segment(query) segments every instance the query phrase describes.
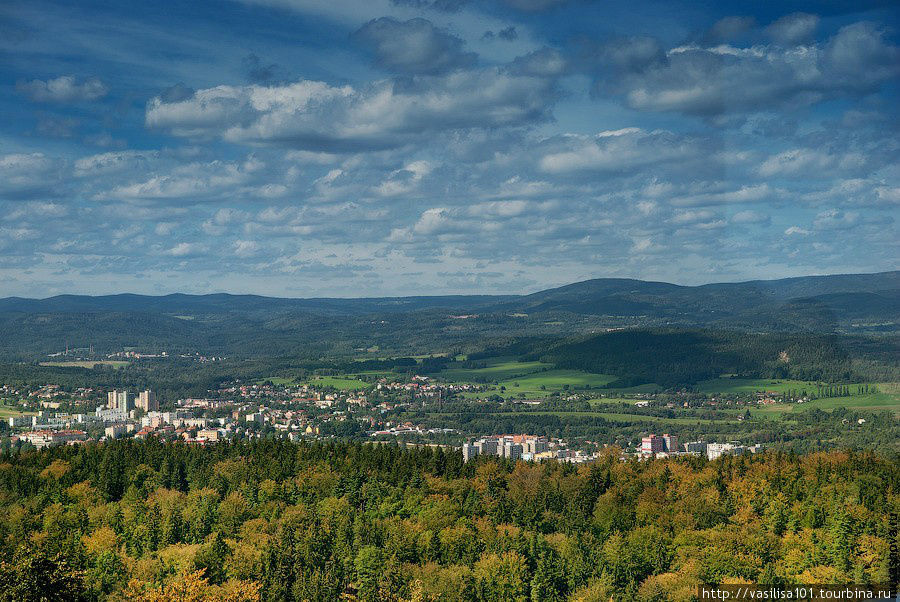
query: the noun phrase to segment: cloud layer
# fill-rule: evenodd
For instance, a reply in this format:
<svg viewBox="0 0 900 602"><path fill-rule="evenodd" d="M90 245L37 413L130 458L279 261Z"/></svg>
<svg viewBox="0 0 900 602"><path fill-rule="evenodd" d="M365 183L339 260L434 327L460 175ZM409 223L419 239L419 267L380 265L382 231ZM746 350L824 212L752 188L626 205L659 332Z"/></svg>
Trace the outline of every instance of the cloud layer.
<svg viewBox="0 0 900 602"><path fill-rule="evenodd" d="M833 272L896 269L900 180L896 99L900 51L886 15L745 14L734 12L698 17L682 9L675 27L664 20L636 23L631 11L613 3L601 15L591 4L553 1L453 2L269 0L258 3L216 5L223 19L245 23L229 34L202 19L136 19L126 6L101 15L57 8L44 15L21 8L18 52L0 40L5 56L18 57L3 68L9 94L0 96L0 276L4 294L43 295L61 292L205 292L216 290L297 296L517 292L598 276L640 277L688 283Z"/></svg>

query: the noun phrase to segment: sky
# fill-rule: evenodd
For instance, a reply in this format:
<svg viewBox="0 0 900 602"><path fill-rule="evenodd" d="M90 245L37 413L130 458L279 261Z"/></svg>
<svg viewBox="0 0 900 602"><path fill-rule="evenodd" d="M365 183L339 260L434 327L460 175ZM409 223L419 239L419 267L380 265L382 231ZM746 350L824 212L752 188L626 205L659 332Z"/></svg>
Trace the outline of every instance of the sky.
<svg viewBox="0 0 900 602"><path fill-rule="evenodd" d="M0 4L0 296L44 297L64 293L248 293L290 297L521 293L597 277L626 277L689 284L820 274L888 271L898 268L900 21L900 4L873 1L783 2L568 0L207 0L46 2L11 0Z"/></svg>

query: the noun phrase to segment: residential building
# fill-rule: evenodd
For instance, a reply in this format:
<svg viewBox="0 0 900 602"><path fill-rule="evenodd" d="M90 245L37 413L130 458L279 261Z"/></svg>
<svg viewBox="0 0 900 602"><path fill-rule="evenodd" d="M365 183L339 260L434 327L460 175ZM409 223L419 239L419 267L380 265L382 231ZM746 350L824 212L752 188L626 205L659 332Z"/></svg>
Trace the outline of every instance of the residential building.
<svg viewBox="0 0 900 602"><path fill-rule="evenodd" d="M668 434L664 434L663 439L665 447L665 451L669 453L674 453L679 451L679 447L677 437L673 435Z"/></svg>
<svg viewBox="0 0 900 602"><path fill-rule="evenodd" d="M123 436L126 432L126 428L124 424L115 424L105 428L104 432L107 439L116 439Z"/></svg>
<svg viewBox="0 0 900 602"><path fill-rule="evenodd" d="M702 441L697 441L693 442L689 442L684 444L684 448L686 453L693 454L706 455L707 451L707 443Z"/></svg>
<svg viewBox="0 0 900 602"><path fill-rule="evenodd" d="M665 451L665 443L664 438L651 433L649 436L642 438L641 450L641 454L646 455L653 455Z"/></svg>
<svg viewBox="0 0 900 602"><path fill-rule="evenodd" d="M473 443L468 442L463 444L462 451L464 462L467 462L479 454L479 447Z"/></svg>
<svg viewBox="0 0 900 602"><path fill-rule="evenodd" d="M51 447L68 443L72 441L81 441L86 440L87 435L84 431L76 430L63 430L59 431L43 430L37 430L22 435L22 439L27 441L39 448Z"/></svg>
<svg viewBox="0 0 900 602"><path fill-rule="evenodd" d="M482 439L475 443L478 455L498 455L498 441L495 439Z"/></svg>
<svg viewBox="0 0 900 602"><path fill-rule="evenodd" d="M523 451L523 446L520 444L512 442L504 442L502 450L502 457L509 459L516 460L522 457Z"/></svg>
<svg viewBox="0 0 900 602"><path fill-rule="evenodd" d="M158 401L154 392L150 390L146 390L139 393L137 404L137 407L141 408L145 412L158 411L159 407Z"/></svg>
<svg viewBox="0 0 900 602"><path fill-rule="evenodd" d="M110 409L115 409L124 411L126 413L134 409L134 397L127 390L114 390L108 392L108 398L107 407Z"/></svg>
<svg viewBox="0 0 900 602"><path fill-rule="evenodd" d="M741 455L749 451L747 447L731 442L727 443L709 443L707 446L707 458L710 460L714 460L724 455Z"/></svg>

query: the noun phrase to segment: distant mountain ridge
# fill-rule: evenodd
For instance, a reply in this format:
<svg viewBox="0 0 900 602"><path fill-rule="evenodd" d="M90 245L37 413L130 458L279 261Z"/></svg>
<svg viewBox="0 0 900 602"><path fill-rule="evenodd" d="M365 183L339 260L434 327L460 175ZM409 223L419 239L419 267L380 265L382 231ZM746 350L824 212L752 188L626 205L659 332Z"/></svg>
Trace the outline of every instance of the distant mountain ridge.
<svg viewBox="0 0 900 602"><path fill-rule="evenodd" d="M554 338L632 327L698 328L777 333L896 335L900 330L900 271L873 274L823 276L692 286L624 279L595 279L524 295L457 295L343 299L339 298L285 298L227 294L150 296L130 294L100 296L62 295L45 299L0 298L0 356L31 359L74 347L93 347L97 353L112 353L126 348L247 357L334 354L353 357L370 348L381 354L439 353L451 347L470 351L490 342L510 341L523 337Z"/></svg>
<svg viewBox="0 0 900 602"><path fill-rule="evenodd" d="M674 304L695 303L700 299L728 301L733 307L751 306L764 301L778 301L827 295L867 293L890 295L900 293L900 270L882 273L814 276L732 283L715 283L691 286L633 279L601 278L583 281L524 295L465 295L335 298L324 297L293 298L221 293L195 295L180 293L157 296L126 293L100 296L82 295L60 295L42 299L15 297L0 298L0 312L44 313L49 312L135 311L166 312L194 311L208 313L287 309L347 313L362 313L384 311L411 311L435 308L457 309L464 308L497 310L518 309L536 311L573 311L577 313L594 313L604 309L603 300L614 306L632 304L637 308L657 306L664 301Z"/></svg>

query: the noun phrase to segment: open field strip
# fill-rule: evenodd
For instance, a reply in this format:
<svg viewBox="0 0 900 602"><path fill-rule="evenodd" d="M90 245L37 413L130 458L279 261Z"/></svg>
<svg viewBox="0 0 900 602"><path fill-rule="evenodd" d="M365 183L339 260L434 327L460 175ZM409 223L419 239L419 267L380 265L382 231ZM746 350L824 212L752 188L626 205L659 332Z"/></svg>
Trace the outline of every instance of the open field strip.
<svg viewBox="0 0 900 602"><path fill-rule="evenodd" d="M546 369L551 369L552 365L537 361L529 362L522 362L506 358L495 358L486 362L487 366L480 368L448 367L435 376L443 380L451 382L468 382L475 383L479 382L500 381L516 377L520 377Z"/></svg>
<svg viewBox="0 0 900 602"><path fill-rule="evenodd" d="M122 368L129 365L130 362L126 361L108 360L87 360L85 361L56 361L40 362L39 366L50 367L68 367L91 368L97 365L111 366L115 368Z"/></svg>
<svg viewBox="0 0 900 602"><path fill-rule="evenodd" d="M498 417L548 415L563 417L598 417L614 422L627 422L631 423L642 422L647 422L663 424L711 424L732 421L728 420L717 421L690 417L672 418L620 413L590 411L586 412L566 411L530 411L526 412L494 412L483 414L482 416Z"/></svg>
<svg viewBox="0 0 900 602"><path fill-rule="evenodd" d="M304 382L309 385L321 387L330 387L342 390L359 390L366 389L372 386L371 384L354 378L337 377L327 376L320 376L308 379Z"/></svg>
<svg viewBox="0 0 900 602"><path fill-rule="evenodd" d="M12 417L16 417L33 414L33 412L24 412L13 406L4 405L0 405L0 419L6 419Z"/></svg>
<svg viewBox="0 0 900 602"><path fill-rule="evenodd" d="M784 379L752 379L730 378L718 378L700 382L697 387L701 393L749 393L762 392L785 393L789 391L801 391L806 390L809 395L816 392L819 384L814 381L804 381Z"/></svg>

